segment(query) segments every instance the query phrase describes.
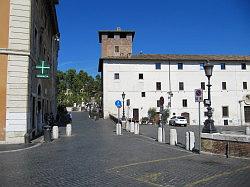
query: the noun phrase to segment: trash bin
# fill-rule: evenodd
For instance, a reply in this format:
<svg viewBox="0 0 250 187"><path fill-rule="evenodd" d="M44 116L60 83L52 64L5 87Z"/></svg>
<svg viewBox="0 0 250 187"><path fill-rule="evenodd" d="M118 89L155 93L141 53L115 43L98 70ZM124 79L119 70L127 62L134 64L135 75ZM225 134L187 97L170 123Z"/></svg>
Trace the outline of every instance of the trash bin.
<svg viewBox="0 0 250 187"><path fill-rule="evenodd" d="M44 141L47 142L51 142L51 127L47 125L43 127L44 133Z"/></svg>

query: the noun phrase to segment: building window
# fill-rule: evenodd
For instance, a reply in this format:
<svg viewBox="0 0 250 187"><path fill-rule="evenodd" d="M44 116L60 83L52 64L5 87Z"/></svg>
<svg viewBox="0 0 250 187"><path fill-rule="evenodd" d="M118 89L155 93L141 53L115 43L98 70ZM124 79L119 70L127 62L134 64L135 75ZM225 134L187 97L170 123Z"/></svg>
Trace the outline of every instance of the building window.
<svg viewBox="0 0 250 187"><path fill-rule="evenodd" d="M180 92L182 90L184 90L184 83L183 82L179 82L179 88Z"/></svg>
<svg viewBox="0 0 250 187"><path fill-rule="evenodd" d="M200 63L200 70L204 70L204 63Z"/></svg>
<svg viewBox="0 0 250 187"><path fill-rule="evenodd" d="M241 68L242 70L246 70L246 63L241 63Z"/></svg>
<svg viewBox="0 0 250 187"><path fill-rule="evenodd" d="M222 82L222 90L226 90L227 89L226 86L226 82Z"/></svg>
<svg viewBox="0 0 250 187"><path fill-rule="evenodd" d="M204 90L205 90L205 82L201 82L201 89Z"/></svg>
<svg viewBox="0 0 250 187"><path fill-rule="evenodd" d="M187 107L187 99L183 99L182 102L183 107Z"/></svg>
<svg viewBox="0 0 250 187"><path fill-rule="evenodd" d="M243 82L243 89L246 90L247 90L247 82Z"/></svg>
<svg viewBox="0 0 250 187"><path fill-rule="evenodd" d="M229 111L228 106L223 106L222 109L222 117L229 117Z"/></svg>
<svg viewBox="0 0 250 187"><path fill-rule="evenodd" d="M139 79L143 79L143 74L141 72L139 75Z"/></svg>
<svg viewBox="0 0 250 187"><path fill-rule="evenodd" d="M34 30L34 52L36 56L37 51L37 47L38 33L36 27Z"/></svg>
<svg viewBox="0 0 250 187"><path fill-rule="evenodd" d="M155 63L155 69L161 69L161 63Z"/></svg>
<svg viewBox="0 0 250 187"><path fill-rule="evenodd" d="M115 52L119 52L119 46L115 46Z"/></svg>
<svg viewBox="0 0 250 187"><path fill-rule="evenodd" d="M114 78L115 80L119 79L119 73L115 73L114 76Z"/></svg>
<svg viewBox="0 0 250 187"><path fill-rule="evenodd" d="M224 120L224 125L228 125L228 120Z"/></svg>
<svg viewBox="0 0 250 187"><path fill-rule="evenodd" d="M160 107L160 100L157 100L157 107Z"/></svg>
<svg viewBox="0 0 250 187"><path fill-rule="evenodd" d="M145 92L141 92L141 97L145 97Z"/></svg>
<svg viewBox="0 0 250 187"><path fill-rule="evenodd" d="M225 63L221 63L221 70L225 70L226 68L226 67Z"/></svg>
<svg viewBox="0 0 250 187"><path fill-rule="evenodd" d="M161 82L156 82L156 90L161 90Z"/></svg>
<svg viewBox="0 0 250 187"><path fill-rule="evenodd" d="M181 70L183 69L183 63L178 63L178 69Z"/></svg>

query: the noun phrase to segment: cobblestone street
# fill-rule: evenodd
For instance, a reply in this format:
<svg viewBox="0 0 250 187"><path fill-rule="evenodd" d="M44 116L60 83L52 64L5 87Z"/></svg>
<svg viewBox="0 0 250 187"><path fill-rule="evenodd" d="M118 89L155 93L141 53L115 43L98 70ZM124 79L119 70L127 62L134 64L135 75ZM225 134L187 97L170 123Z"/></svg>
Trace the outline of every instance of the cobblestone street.
<svg viewBox="0 0 250 187"><path fill-rule="evenodd" d="M249 186L250 182L250 159L228 158L227 160L225 157L205 154L194 154L178 147L173 147L167 144L160 144L149 137L154 136L154 132L147 127L141 127L142 136L123 132L122 136L115 136L115 126L111 121L102 119L95 121L89 119L87 113L73 112L72 137L65 137L65 128L60 129L60 138L50 143L44 143L31 149L15 152L0 152L0 186L110 186L205 186Z"/></svg>

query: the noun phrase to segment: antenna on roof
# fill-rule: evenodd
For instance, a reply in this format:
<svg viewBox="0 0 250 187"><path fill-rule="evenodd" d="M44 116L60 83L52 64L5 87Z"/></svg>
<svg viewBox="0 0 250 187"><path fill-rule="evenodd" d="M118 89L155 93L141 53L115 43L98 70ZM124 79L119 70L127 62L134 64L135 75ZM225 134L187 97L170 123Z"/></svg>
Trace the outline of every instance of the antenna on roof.
<svg viewBox="0 0 250 187"><path fill-rule="evenodd" d="M117 27L116 31L117 29L117 31L121 31L121 27Z"/></svg>

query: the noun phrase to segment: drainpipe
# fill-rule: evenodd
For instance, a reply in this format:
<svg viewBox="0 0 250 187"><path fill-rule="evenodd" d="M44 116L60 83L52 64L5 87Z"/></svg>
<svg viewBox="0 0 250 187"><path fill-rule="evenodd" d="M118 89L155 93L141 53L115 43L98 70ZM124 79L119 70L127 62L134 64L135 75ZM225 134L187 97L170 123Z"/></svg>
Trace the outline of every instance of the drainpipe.
<svg viewBox="0 0 250 187"><path fill-rule="evenodd" d="M242 118L242 104L240 104L244 101L243 100L239 100L240 110L240 121L241 127L243 125Z"/></svg>

